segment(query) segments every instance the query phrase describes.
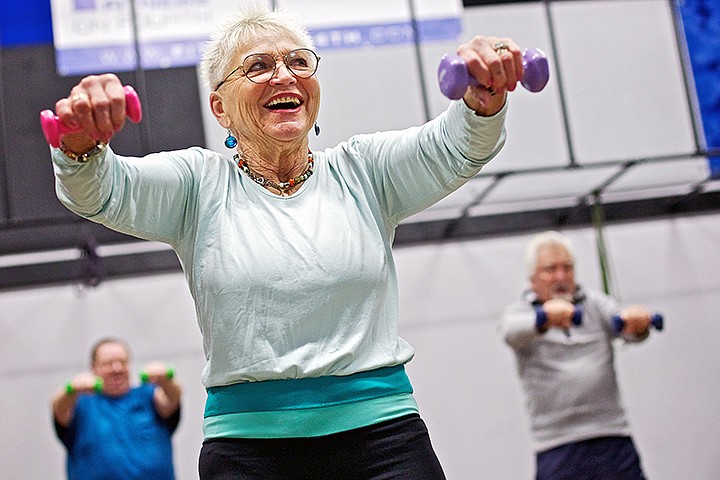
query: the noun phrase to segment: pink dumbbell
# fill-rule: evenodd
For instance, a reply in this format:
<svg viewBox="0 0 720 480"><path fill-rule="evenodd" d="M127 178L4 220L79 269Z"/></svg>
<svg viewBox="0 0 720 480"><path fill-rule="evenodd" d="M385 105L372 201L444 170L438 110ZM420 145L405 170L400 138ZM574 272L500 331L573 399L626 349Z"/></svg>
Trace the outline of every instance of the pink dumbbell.
<svg viewBox="0 0 720 480"><path fill-rule="evenodd" d="M469 73L463 59L456 55L446 54L442 58L438 70L438 78L440 89L445 96L454 100L461 99L469 85L477 86L478 82ZM521 82L522 86L530 92L539 92L544 88L549 79L549 70L547 58L542 50L535 48L527 48L522 53L524 72Z"/></svg>
<svg viewBox="0 0 720 480"><path fill-rule="evenodd" d="M45 137L49 145L56 148L60 146L60 136L68 134L81 132L81 128L71 128L60 121L59 117L55 115L53 111L48 109L41 112L40 115L41 126ZM140 101L137 93L132 86L127 85L123 87L125 93L126 105L126 116L135 123L141 122L142 112Z"/></svg>

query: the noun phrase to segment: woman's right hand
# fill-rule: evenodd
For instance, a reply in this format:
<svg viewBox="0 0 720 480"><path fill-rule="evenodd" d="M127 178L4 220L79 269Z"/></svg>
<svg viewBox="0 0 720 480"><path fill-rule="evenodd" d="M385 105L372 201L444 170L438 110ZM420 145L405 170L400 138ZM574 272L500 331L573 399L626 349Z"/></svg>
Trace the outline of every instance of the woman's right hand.
<svg viewBox="0 0 720 480"><path fill-rule="evenodd" d="M81 132L64 135L61 139L66 148L77 154L82 154L94 148L98 142L106 143L124 126L126 113L125 96L123 85L115 74L90 75L82 79L71 91L69 97L57 100L55 111L60 120L69 127L79 128Z"/></svg>

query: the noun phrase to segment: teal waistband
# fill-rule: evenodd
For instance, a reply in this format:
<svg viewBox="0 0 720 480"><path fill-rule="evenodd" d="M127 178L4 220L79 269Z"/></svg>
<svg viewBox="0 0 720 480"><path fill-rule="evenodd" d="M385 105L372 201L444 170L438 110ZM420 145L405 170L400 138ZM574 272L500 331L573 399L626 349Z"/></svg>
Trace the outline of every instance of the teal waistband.
<svg viewBox="0 0 720 480"><path fill-rule="evenodd" d="M205 438L300 438L317 437L355 429L412 414L418 414L418 407L412 394L407 393L357 401L349 403L314 408L260 412L248 412L217 415L203 419L203 431Z"/></svg>
<svg viewBox="0 0 720 480"><path fill-rule="evenodd" d="M310 378L275 380L256 382L247 382L208 388L204 417L247 412L260 412L304 409L336 405L406 393L411 394L413 390L402 364L344 376L327 376Z"/></svg>

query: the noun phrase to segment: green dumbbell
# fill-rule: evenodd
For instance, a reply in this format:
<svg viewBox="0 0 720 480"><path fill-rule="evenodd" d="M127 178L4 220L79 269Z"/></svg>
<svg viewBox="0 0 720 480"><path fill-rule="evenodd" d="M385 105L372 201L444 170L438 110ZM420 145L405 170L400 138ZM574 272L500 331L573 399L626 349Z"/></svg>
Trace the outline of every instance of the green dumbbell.
<svg viewBox="0 0 720 480"><path fill-rule="evenodd" d="M96 377L95 381L92 388L95 393L101 393L104 385L102 378ZM67 382L65 386L66 394L71 395L77 391L73 386L71 382Z"/></svg>
<svg viewBox="0 0 720 480"><path fill-rule="evenodd" d="M170 379L174 378L175 371L174 368L170 367L166 369L166 376L169 380ZM149 375L147 372L143 371L140 374L140 379L142 383L147 383L149 380Z"/></svg>

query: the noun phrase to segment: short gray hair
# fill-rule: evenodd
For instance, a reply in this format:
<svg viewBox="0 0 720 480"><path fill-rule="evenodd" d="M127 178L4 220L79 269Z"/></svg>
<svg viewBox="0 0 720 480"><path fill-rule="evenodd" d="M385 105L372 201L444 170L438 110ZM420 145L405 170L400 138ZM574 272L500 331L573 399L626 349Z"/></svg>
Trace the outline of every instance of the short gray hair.
<svg viewBox="0 0 720 480"><path fill-rule="evenodd" d="M250 43L268 34L279 35L285 35L298 42L299 46L305 48L313 49L313 41L300 16L287 10L271 10L264 6L255 4L235 11L227 21L221 25L219 30L213 34L206 45L200 65L203 80L210 91L214 91L217 85L222 81L237 50Z"/></svg>
<svg viewBox="0 0 720 480"><path fill-rule="evenodd" d="M565 248L574 262L574 250L571 242L567 237L556 231L546 231L536 235L528 244L526 248L526 267L528 278L532 277L535 272L537 265L537 259L539 250L546 246L555 245Z"/></svg>

